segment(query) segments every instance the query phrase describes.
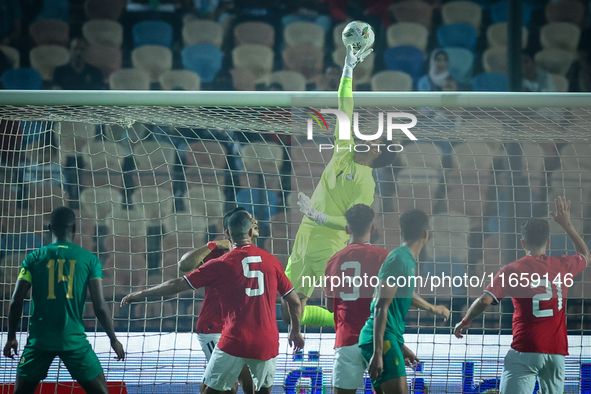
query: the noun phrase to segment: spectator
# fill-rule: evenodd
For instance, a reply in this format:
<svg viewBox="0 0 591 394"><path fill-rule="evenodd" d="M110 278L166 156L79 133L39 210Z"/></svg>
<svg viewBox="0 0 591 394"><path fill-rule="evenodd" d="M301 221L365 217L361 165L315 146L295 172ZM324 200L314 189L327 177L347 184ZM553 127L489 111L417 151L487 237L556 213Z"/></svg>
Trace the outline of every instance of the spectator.
<svg viewBox="0 0 591 394"><path fill-rule="evenodd" d="M96 90L105 88L104 80L102 72L98 68L86 63L84 56L86 50L88 46L87 42L82 38L73 38L70 43L70 63L59 67L55 69L53 80L53 85L54 89L72 90Z"/></svg>
<svg viewBox="0 0 591 394"><path fill-rule="evenodd" d="M181 0L180 4L182 5L183 10L194 16L198 19L208 19L217 21L221 21L223 19L223 15L227 14L232 10L233 4L231 0Z"/></svg>
<svg viewBox="0 0 591 394"><path fill-rule="evenodd" d="M17 46L16 43L21 36L22 32L22 13L19 0L0 0L0 45Z"/></svg>
<svg viewBox="0 0 591 394"><path fill-rule="evenodd" d="M451 75L449 71L449 59L447 53L441 49L436 49L431 53L429 68L429 73L420 78L417 85L418 91L430 91L457 90L457 83Z"/></svg>
<svg viewBox="0 0 591 394"><path fill-rule="evenodd" d="M524 53L522 56L522 90L528 92L551 92L556 91L556 89L553 78L551 74L538 68L533 57L530 53Z"/></svg>

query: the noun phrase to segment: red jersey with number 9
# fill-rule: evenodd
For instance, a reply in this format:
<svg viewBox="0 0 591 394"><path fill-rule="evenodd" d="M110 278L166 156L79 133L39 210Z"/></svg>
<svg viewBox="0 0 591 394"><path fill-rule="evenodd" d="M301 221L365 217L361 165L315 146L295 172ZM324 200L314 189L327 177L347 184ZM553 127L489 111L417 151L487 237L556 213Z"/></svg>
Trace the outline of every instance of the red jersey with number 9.
<svg viewBox="0 0 591 394"><path fill-rule="evenodd" d="M283 297L293 290L293 286L287 277L279 260L271 254L251 244L239 245L231 251L216 259L211 260L194 271L184 276L188 283L195 289L206 286L216 289L219 297L224 325L218 347L221 350L233 356L261 360L268 360L277 356L279 347L279 336L276 319L276 294L278 293Z"/></svg>
<svg viewBox="0 0 591 394"><path fill-rule="evenodd" d="M499 271L485 291L492 295L497 303L504 298L508 296L512 297L514 311L512 324L513 328L513 340L511 347L516 351L528 353L539 353L568 355L568 348L565 309L565 301L568 290L572 285L572 279L585 269L587 262L584 256L579 254L573 256L551 257L546 255L534 256L526 256L505 266Z"/></svg>

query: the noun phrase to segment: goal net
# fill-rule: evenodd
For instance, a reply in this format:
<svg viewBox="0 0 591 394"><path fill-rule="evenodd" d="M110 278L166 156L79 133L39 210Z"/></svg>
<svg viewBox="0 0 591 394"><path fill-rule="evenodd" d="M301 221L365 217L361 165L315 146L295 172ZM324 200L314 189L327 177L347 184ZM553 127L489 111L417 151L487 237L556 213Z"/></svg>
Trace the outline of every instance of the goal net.
<svg viewBox="0 0 591 394"><path fill-rule="evenodd" d="M181 255L211 240L222 239L222 214L239 204L257 216L261 234L257 243L286 264L301 217L296 205L298 191L310 196L335 148L332 134L338 118L324 110L336 107L335 93L243 92L4 92L0 98L1 210L0 282L2 291L2 326L6 333L8 305L22 260L30 251L52 242L46 229L50 211L63 204L74 209L79 219L77 243L98 256L103 266L105 292L116 327L128 354L124 363L113 360L108 341L87 304L85 327L110 382L124 382L128 392L157 393L198 392L206 361L194 332L203 294L199 290L119 308L119 300L128 293L181 275L176 265ZM364 135L376 134L382 117L383 134L392 133L387 147L399 151L392 165L374 170L376 229L371 242L391 250L400 245L399 215L406 210L418 207L430 216L431 240L419 259L420 274L426 280L417 290L426 300L452 309L451 323L412 308L407 318L405 341L424 363L419 371L406 370L415 393L474 393L496 388L511 339L512 302L505 300L474 321L466 339L451 337L451 329L502 266L524 255L520 242L520 225L530 217L548 218L556 196L565 196L572 201L572 222L587 242L591 240L591 103L577 94L487 94L355 93L357 127ZM286 325L277 321L282 333L274 392L321 394L330 390L334 340L334 329L305 327L306 347L302 354L293 355L286 342ZM567 283L569 300L565 302L570 354L566 359L566 392L577 393L591 385L591 274L584 272ZM574 248L562 229L551 220L549 255L574 254ZM14 382L17 362L4 358L0 362L0 383ZM66 369L55 361L46 382L72 381ZM30 307L26 304L21 325L20 348L24 345ZM326 299L318 288L309 303L323 305ZM404 126L418 139L410 140Z"/></svg>

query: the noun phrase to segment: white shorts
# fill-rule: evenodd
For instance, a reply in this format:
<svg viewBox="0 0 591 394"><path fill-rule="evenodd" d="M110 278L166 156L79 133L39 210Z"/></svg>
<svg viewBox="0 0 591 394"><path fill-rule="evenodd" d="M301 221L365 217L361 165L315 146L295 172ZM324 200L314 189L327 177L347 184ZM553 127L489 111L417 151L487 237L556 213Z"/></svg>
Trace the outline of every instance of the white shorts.
<svg viewBox="0 0 591 394"><path fill-rule="evenodd" d="M245 364L249 366L255 387L255 391L259 391L263 387L267 388L272 386L276 370L277 357L267 360L260 360L237 357L228 354L221 350L216 346L207 365L204 375L204 384L209 387L219 391L227 391L233 388Z"/></svg>
<svg viewBox="0 0 591 394"><path fill-rule="evenodd" d="M362 355L360 347L356 344L351 346L345 346L335 349L335 355L332 376L332 386L335 388L354 390L364 387L364 373L368 366L368 364Z"/></svg>
<svg viewBox="0 0 591 394"><path fill-rule="evenodd" d="M565 367L564 355L537 353L522 353L510 348L505 358L503 373L501 377L500 390L500 394L531 394L534 389L537 376L540 386L540 393L545 394L564 393Z"/></svg>
<svg viewBox="0 0 591 394"><path fill-rule="evenodd" d="M204 334L200 333L197 334L199 342L208 362L210 361L212 353L220 339L222 333L218 333Z"/></svg>

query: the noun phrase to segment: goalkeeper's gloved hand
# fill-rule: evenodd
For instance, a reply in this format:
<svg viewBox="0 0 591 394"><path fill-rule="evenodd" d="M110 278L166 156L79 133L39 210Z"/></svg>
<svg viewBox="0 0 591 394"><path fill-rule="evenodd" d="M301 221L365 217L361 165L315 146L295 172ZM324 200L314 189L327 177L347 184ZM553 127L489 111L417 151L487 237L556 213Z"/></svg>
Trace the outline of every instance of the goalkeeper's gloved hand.
<svg viewBox="0 0 591 394"><path fill-rule="evenodd" d="M373 48L369 48L359 52L355 53L351 44L347 48L347 52L344 64L342 78L352 78L353 74L353 70L355 66L364 60L373 50Z"/></svg>
<svg viewBox="0 0 591 394"><path fill-rule="evenodd" d="M325 214L318 211L313 205L309 197L300 191L298 194L298 200L297 204L299 207L301 212L314 222L319 225L323 225L327 222L328 216Z"/></svg>

